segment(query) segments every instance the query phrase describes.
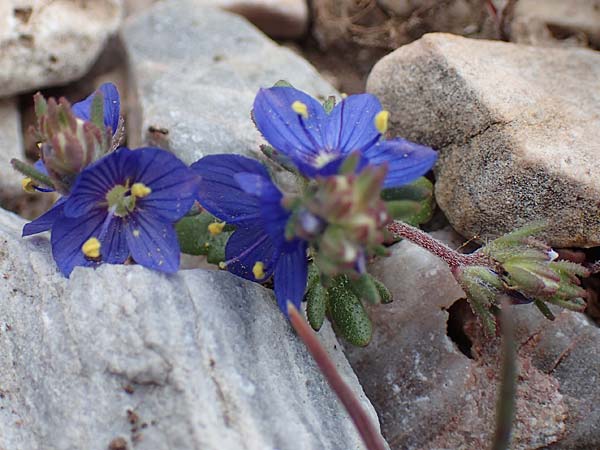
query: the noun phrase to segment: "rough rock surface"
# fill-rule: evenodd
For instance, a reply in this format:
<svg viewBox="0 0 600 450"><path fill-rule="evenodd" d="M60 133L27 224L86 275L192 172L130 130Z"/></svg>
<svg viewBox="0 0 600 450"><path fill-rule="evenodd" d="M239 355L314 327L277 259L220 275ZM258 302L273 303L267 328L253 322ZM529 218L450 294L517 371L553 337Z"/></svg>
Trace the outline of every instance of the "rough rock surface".
<svg viewBox="0 0 600 450"><path fill-rule="evenodd" d="M440 149L440 158L436 168L436 199L455 229L468 238L477 235L483 240L495 237L531 221L543 219L550 221L545 237L555 246L600 246L600 168L598 157L600 148L600 54L589 50L539 48L499 42L472 40L446 34L431 34L388 55L375 66L368 80L368 91L377 95L391 114L391 132Z"/></svg>
<svg viewBox="0 0 600 450"><path fill-rule="evenodd" d="M102 266L98 270L76 269L68 281L58 274L51 258L47 238L20 239L22 219L0 209L0 403L0 448L13 450L114 449L201 449L206 450L273 449L363 449L361 441L351 422L304 347L279 312L269 290L222 272L199 270L182 271L176 276L164 276L137 266ZM321 335L340 371L369 409L373 411L329 328Z"/></svg>
<svg viewBox="0 0 600 450"><path fill-rule="evenodd" d="M188 164L207 154L220 153L256 153L262 140L250 119L253 100L260 87L269 87L279 80L286 79L295 86L314 95L326 96L335 93L334 89L319 76L314 68L293 52L274 43L245 20L230 13L199 6L197 0L179 0L157 5L145 12L130 18L123 29L123 37L129 60L133 96L138 102L128 121L129 143L134 146L144 143L154 143L170 149Z"/></svg>
<svg viewBox="0 0 600 450"><path fill-rule="evenodd" d="M600 49L600 1L596 0L519 0L516 4L513 17L510 26L510 37L512 41L525 44L559 46L591 46Z"/></svg>
<svg viewBox="0 0 600 450"><path fill-rule="evenodd" d="M63 84L78 78L85 74L97 58L109 36L115 33L121 21L122 9L121 0L98 0L83 2L76 0L41 1L29 0L5 0L0 3L0 97L48 86Z"/></svg>
<svg viewBox="0 0 600 450"><path fill-rule="evenodd" d="M11 158L16 158L23 159L23 141L22 137L20 115L17 106L17 99L12 98L0 100L0 202L11 197L22 193L21 184L21 176L14 170L10 164Z"/></svg>
<svg viewBox="0 0 600 450"><path fill-rule="evenodd" d="M415 245L404 241L394 245L392 256L385 261L378 261L371 267L372 273L389 287L394 297L393 304L371 307L370 313L375 325L372 344L366 348L347 348L347 355L367 393L379 414L384 435L393 449L472 448L489 448L495 424L495 413L499 367L499 341L495 338L486 338L474 321L460 321L460 310L469 311L463 299L456 303L464 294L443 262ZM519 361L520 371L517 405L517 416L511 449L532 449L553 445L557 448L599 448L598 415L592 406L598 403L600 367L597 355L600 330L578 314L567 311L561 312L555 322L546 321L531 304L514 307L514 316L519 317Z"/></svg>

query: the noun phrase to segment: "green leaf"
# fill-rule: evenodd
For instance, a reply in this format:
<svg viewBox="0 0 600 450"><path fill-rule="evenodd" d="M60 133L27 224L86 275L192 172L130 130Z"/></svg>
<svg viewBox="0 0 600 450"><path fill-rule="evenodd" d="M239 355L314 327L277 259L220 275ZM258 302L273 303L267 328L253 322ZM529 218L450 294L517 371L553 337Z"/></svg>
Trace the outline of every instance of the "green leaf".
<svg viewBox="0 0 600 450"><path fill-rule="evenodd" d="M224 251L228 239L231 234L229 231L223 231L216 235L211 234L208 228L210 224L218 222L212 215L205 211L199 214L182 218L175 226L181 250L184 253L195 255L206 255L208 263L215 264L224 261L225 257Z"/></svg>
<svg viewBox="0 0 600 450"><path fill-rule="evenodd" d="M381 299L378 288L373 279L369 274L362 274L359 278L350 280L350 284L351 288L357 297L362 300L365 300L372 304L377 304L381 303Z"/></svg>
<svg viewBox="0 0 600 450"><path fill-rule="evenodd" d="M392 295L388 288L380 281L373 277L372 276L372 280L377 288L379 292L380 300L381 298L381 303L386 304L390 303L394 300L393 299Z"/></svg>
<svg viewBox="0 0 600 450"><path fill-rule="evenodd" d="M95 95L94 95L91 107L91 122L97 127L101 130L103 130L106 128L104 124L104 96L101 91L96 91Z"/></svg>
<svg viewBox="0 0 600 450"><path fill-rule="evenodd" d="M12 159L10 162L14 169L35 181L41 185L54 189L54 186L51 179L46 175L40 172L32 166L17 159Z"/></svg>
<svg viewBox="0 0 600 450"><path fill-rule="evenodd" d="M382 190L381 196L384 201L399 200L407 200L420 201L433 198L433 185L426 177L421 177L411 183L400 187Z"/></svg>
<svg viewBox="0 0 600 450"><path fill-rule="evenodd" d="M331 112L334 108L336 104L336 98L333 96L329 96L325 102L323 102L323 107L326 113L326 114L330 114Z"/></svg>
<svg viewBox="0 0 600 450"><path fill-rule="evenodd" d="M327 291L327 301L332 320L337 331L350 343L357 346L365 346L370 342L372 335L372 324L361 302L353 292L349 285L349 282L346 276L342 275L335 278Z"/></svg>
<svg viewBox="0 0 600 450"><path fill-rule="evenodd" d="M327 293L326 289L319 283L315 283L306 293L307 307L307 318L312 328L316 331L320 329L324 321L327 305L326 299Z"/></svg>
<svg viewBox="0 0 600 450"><path fill-rule="evenodd" d="M293 87L293 85L287 81L285 80L279 80L272 86L275 87Z"/></svg>
<svg viewBox="0 0 600 450"><path fill-rule="evenodd" d="M554 315L548 306L542 300L538 299L534 299L534 303L535 305L546 318L550 320L555 320L555 316Z"/></svg>

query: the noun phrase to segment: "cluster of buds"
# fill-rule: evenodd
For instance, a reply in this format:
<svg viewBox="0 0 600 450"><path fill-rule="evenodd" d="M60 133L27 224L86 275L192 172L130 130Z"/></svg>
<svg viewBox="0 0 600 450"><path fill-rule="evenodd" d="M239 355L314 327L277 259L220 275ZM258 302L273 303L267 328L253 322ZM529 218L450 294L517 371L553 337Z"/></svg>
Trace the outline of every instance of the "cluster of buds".
<svg viewBox="0 0 600 450"><path fill-rule="evenodd" d="M112 147L112 134L110 129L104 125L103 96L99 91L92 102L91 121L85 121L77 117L73 112L69 103L63 97L57 102L52 98L46 101L42 95L38 93L34 98L38 126L33 132L40 144L41 158L55 189L63 194L67 194L70 186L81 170L110 151Z"/></svg>
<svg viewBox="0 0 600 450"><path fill-rule="evenodd" d="M489 259L489 265L471 265L454 267L454 274L468 295L473 309L482 319L487 328L491 331L495 326L493 310L499 306L498 299L500 295L508 295L513 303L533 303L549 320L555 318L547 303L553 304L576 311L582 311L585 307L586 291L580 285L580 277L589 276L589 270L579 264L568 261L558 260L558 254L542 241L531 237L543 229L543 224L535 224L520 229L496 239L480 249L477 253Z"/></svg>
<svg viewBox="0 0 600 450"><path fill-rule="evenodd" d="M387 168L383 166L368 166L357 174L355 170L359 160L359 154L349 156L344 163L338 175L319 178L308 185L305 194L290 223L290 232L312 243L315 250L316 263L322 274L333 276L343 273L348 274L364 274L366 269L367 256L386 251L383 246L385 225L390 221L386 206L380 195Z"/></svg>

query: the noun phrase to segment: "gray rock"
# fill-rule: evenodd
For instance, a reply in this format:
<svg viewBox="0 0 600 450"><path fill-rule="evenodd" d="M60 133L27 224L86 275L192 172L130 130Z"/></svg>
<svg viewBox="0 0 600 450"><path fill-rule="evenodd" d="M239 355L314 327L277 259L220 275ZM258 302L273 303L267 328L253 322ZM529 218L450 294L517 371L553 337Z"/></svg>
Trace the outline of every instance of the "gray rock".
<svg viewBox="0 0 600 450"><path fill-rule="evenodd" d="M10 161L14 158L23 159L23 141L20 116L17 106L17 99L12 98L0 100L0 201L14 197L23 194L21 186L21 180L22 176L12 168Z"/></svg>
<svg viewBox="0 0 600 450"><path fill-rule="evenodd" d="M251 22L265 33L273 38L282 39L296 39L301 37L307 32L309 21L308 6L305 0L196 0L200 7L217 7L241 15ZM125 6L128 16L146 9L161 0L125 0Z"/></svg>
<svg viewBox="0 0 600 450"><path fill-rule="evenodd" d="M467 39L445 34L431 34L388 55L375 66L368 79L368 91L377 95L391 114L391 134L399 135L440 149L440 158L436 168L436 199L454 228L466 237L479 236L481 240L493 238L534 220L546 220L550 223L545 236L553 246L587 247L600 245L600 167L598 160L600 145L596 137L600 132L600 54L589 50L539 48L506 43Z"/></svg>
<svg viewBox="0 0 600 450"><path fill-rule="evenodd" d="M136 266L102 266L97 270L77 268L68 281L57 273L46 237L19 238L23 220L0 209L0 409L0 448L15 450L107 449L130 448L154 450L171 449L235 450L244 449L363 449L362 443L351 422L304 347L277 308L270 291L221 271L189 270L170 277ZM365 407L376 417L338 345L330 328L320 335L342 375L360 397Z"/></svg>
<svg viewBox="0 0 600 450"><path fill-rule="evenodd" d="M128 121L129 144L133 146L150 143L167 147L187 163L192 163L204 155L218 153L233 153L252 154L258 151L258 145L263 142L250 119L253 100L260 87L269 87L279 80L286 79L298 88L323 97L335 93L334 88L324 81L306 61L289 50L278 46L243 19L231 14L201 6L203 1L179 0L157 5L127 21L122 33L129 61L133 99L137 101Z"/></svg>
<svg viewBox="0 0 600 450"><path fill-rule="evenodd" d="M510 41L527 44L550 46L587 46L600 47L600 3L596 0L519 0L516 4L513 17L510 26Z"/></svg>
<svg viewBox="0 0 600 450"><path fill-rule="evenodd" d="M97 58L109 36L115 32L121 22L122 8L122 0L98 0L91 2L84 2L73 0L42 2L31 0L5 0L0 3L0 97L45 87L67 83L84 75Z"/></svg>
<svg viewBox="0 0 600 450"><path fill-rule="evenodd" d="M372 343L366 348L347 348L346 353L364 388L379 414L383 432L392 449L408 449L489 448L494 430L500 355L498 338L485 336L462 298L464 294L443 262L419 247L406 241L394 245L391 257L373 264L370 271L389 287L394 297L394 303L371 307L369 312L375 324ZM556 322L547 321L532 304L513 307L513 316L517 318L520 367L516 418L511 449L535 449L552 445L555 449L600 448L599 418L594 405L598 404L600 368L597 352L600 330L580 315L569 311L559 311Z"/></svg>

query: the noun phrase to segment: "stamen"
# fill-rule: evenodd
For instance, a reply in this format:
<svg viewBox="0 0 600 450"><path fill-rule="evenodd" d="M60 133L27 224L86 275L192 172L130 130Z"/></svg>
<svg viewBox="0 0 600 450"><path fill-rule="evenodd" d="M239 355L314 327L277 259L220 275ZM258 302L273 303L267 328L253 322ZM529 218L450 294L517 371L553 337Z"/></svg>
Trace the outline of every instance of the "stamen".
<svg viewBox="0 0 600 450"><path fill-rule="evenodd" d="M302 102L298 101L294 101L291 106L292 110L301 116L305 119L309 118L308 117L308 109L307 105Z"/></svg>
<svg viewBox="0 0 600 450"><path fill-rule="evenodd" d="M91 237L82 245L81 249L85 256L89 258L98 258L100 255L101 242L95 237Z"/></svg>
<svg viewBox="0 0 600 450"><path fill-rule="evenodd" d="M134 229L132 233L135 238L136 236L136 238L140 236L140 230L138 229Z"/></svg>
<svg viewBox="0 0 600 450"><path fill-rule="evenodd" d="M376 115L374 119L374 123L376 128L379 132L380 134L384 134L388 129L389 112L385 110L383 110L376 114Z"/></svg>
<svg viewBox="0 0 600 450"><path fill-rule="evenodd" d="M215 236L221 233L226 224L223 222L217 223L219 222L215 222L208 225L208 231L209 231L211 235Z"/></svg>
<svg viewBox="0 0 600 450"><path fill-rule="evenodd" d="M21 182L23 190L26 192L30 193L34 193L35 191L34 185L35 187L35 185L32 179L28 177L24 178L23 178Z"/></svg>
<svg viewBox="0 0 600 450"><path fill-rule="evenodd" d="M254 265L252 271L255 278L255 279L260 280L264 278L265 276L264 267L264 263L261 261L257 261Z"/></svg>
<svg viewBox="0 0 600 450"><path fill-rule="evenodd" d="M226 262L222 261L218 263L218 265L220 269L225 270L227 266Z"/></svg>
<svg viewBox="0 0 600 450"><path fill-rule="evenodd" d="M134 183L131 188L131 192L133 196L140 198L146 197L148 195L153 191L143 183Z"/></svg>
<svg viewBox="0 0 600 450"><path fill-rule="evenodd" d="M41 149L42 145L42 142L37 142L36 145L38 149Z"/></svg>

